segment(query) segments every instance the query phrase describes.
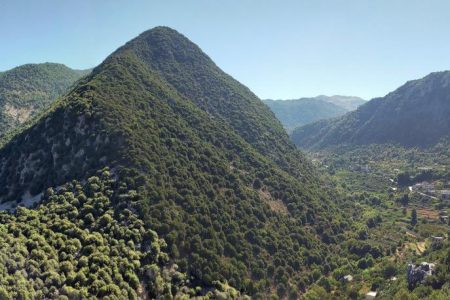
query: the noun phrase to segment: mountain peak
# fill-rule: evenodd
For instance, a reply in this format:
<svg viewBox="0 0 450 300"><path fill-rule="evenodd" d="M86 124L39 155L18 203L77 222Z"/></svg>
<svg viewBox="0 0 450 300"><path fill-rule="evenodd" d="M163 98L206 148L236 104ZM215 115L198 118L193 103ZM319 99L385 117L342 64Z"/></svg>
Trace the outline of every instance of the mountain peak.
<svg viewBox="0 0 450 300"><path fill-rule="evenodd" d="M158 78L159 82L170 87L181 96L192 100L193 104L213 117L220 119L235 130L248 142L254 146L261 152L265 154L276 148L291 151L295 149L281 125L266 106L262 105L260 99L246 87L220 69L197 45L175 30L167 27L156 27L141 34L114 52L99 68L103 65L108 66L108 61L118 61L122 64L135 63ZM250 109L255 115L255 119L250 121L245 112ZM280 144L281 139L275 142L270 136L283 136ZM254 128L255 123L260 127L254 131L248 129ZM271 143L275 148L266 146ZM279 157L274 153L269 153L275 157Z"/></svg>
<svg viewBox="0 0 450 300"><path fill-rule="evenodd" d="M142 43L146 43L149 47L154 48L164 47L165 48L180 48L179 43L184 43L186 44L183 46L195 44L186 37L180 33L176 30L168 27L159 26L145 31L135 38L128 42L125 46L129 45L133 46L142 45Z"/></svg>
<svg viewBox="0 0 450 300"><path fill-rule="evenodd" d="M273 113L247 88L221 70L193 43L175 31L161 26L142 34L116 51L30 127L15 136L0 151L0 202L27 198L41 194L47 187L60 186L75 179L83 180L107 166L134 194L117 199L118 205L137 210L147 226L154 229L167 241L170 253L181 268L208 285L217 279L224 279L237 288L258 291L266 285L262 281L250 286L247 282L267 266L279 267L273 263L275 257L279 257L289 270L290 279L310 269L318 260L309 261L301 248L309 249L313 253L320 249L327 251L326 244L313 233L299 228L298 224L313 223L321 228L331 228L329 222L334 205L327 196L319 193L319 180L312 166L301 153L297 151ZM254 240L261 241L257 249L252 245ZM315 218L323 213L324 218ZM227 270L224 275L218 270Z"/></svg>
<svg viewBox="0 0 450 300"><path fill-rule="evenodd" d="M163 35L168 36L170 35L176 37L181 37L187 39L186 37L176 30L170 27L166 26L159 26L152 28L145 31L140 34L136 39L138 39L143 36L152 35Z"/></svg>
<svg viewBox="0 0 450 300"><path fill-rule="evenodd" d="M194 43L187 38L182 34L172 28L160 26L146 31L142 33L137 37L133 39L117 50L113 55L120 55L131 51L133 53L147 64L153 67L155 67L166 61L172 61L180 63L192 63L201 61L204 63L211 64L212 60Z"/></svg>

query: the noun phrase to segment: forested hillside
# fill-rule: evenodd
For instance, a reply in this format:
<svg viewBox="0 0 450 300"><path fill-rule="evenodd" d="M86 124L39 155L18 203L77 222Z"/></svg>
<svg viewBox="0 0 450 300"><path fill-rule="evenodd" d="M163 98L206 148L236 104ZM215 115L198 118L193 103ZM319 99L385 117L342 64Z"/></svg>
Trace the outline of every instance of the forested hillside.
<svg viewBox="0 0 450 300"><path fill-rule="evenodd" d="M52 107L50 111L17 135L0 150L0 200L13 210L17 203L27 206L31 199L47 199L43 192L49 187L56 187L75 179L82 182L104 167L109 167L119 181L135 192L134 196L119 196L113 205L113 209L127 208L137 213L145 228L154 230L166 241L168 255L192 281L202 286L213 286L216 281L226 282L247 294L260 296L274 293L295 298L322 274L326 274L341 263L336 245L337 239L348 227L347 218L335 206L342 198L323 185L313 167L289 140L280 123L263 103L245 87L219 69L198 47L176 31L165 27L158 27L142 34L113 53Z"/></svg>
<svg viewBox="0 0 450 300"><path fill-rule="evenodd" d="M390 143L410 147L426 147L433 146L441 140L449 137L450 127L450 85L450 71L433 73L421 79L410 81L395 91L382 98L376 98L361 106L355 111L334 120L319 121L296 129L292 135L292 139L300 148L324 148L336 145L352 145L385 144Z"/></svg>
<svg viewBox="0 0 450 300"><path fill-rule="evenodd" d="M88 73L88 71L73 70L61 64L49 63L41 64L29 64L20 66L10 70L0 73L0 136L4 135L7 131L18 126L26 121L31 117L47 108L55 99L63 94L77 80Z"/></svg>
<svg viewBox="0 0 450 300"><path fill-rule="evenodd" d="M145 227L138 215L130 210L132 202L138 200L136 191L128 189L126 184L115 180L110 174L110 170L104 169L84 183L73 181L55 190L51 188L46 190L40 205L35 210L19 207L14 214L0 213L0 299L116 299L177 298L201 296L206 298L229 297L235 298L240 295L237 291L218 282L208 290L192 285L186 275L177 271L178 266L170 262L169 257L165 251L166 243L158 237L157 233ZM128 203L122 202L128 198Z"/></svg>

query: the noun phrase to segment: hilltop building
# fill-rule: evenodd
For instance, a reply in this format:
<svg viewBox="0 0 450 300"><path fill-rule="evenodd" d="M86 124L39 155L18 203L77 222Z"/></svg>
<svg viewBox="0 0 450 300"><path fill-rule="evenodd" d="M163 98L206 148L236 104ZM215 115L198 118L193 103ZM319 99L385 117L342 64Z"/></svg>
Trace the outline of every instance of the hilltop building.
<svg viewBox="0 0 450 300"><path fill-rule="evenodd" d="M422 262L420 265L411 264L408 264L407 275L408 284L410 288L411 288L415 287L417 283L423 283L425 279L429 276L433 275L433 274L435 270L435 264L433 263Z"/></svg>

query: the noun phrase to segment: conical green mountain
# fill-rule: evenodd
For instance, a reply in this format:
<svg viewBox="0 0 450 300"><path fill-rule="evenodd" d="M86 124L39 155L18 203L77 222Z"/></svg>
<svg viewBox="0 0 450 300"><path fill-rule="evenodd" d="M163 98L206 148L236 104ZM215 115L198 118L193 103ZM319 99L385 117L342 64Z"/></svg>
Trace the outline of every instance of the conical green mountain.
<svg viewBox="0 0 450 300"><path fill-rule="evenodd" d="M88 73L88 71L73 70L61 64L49 63L41 64L29 64L20 66L10 70L0 73L0 136L9 130L23 123L31 117L49 106L55 99L63 94L77 80Z"/></svg>
<svg viewBox="0 0 450 300"><path fill-rule="evenodd" d="M450 78L450 71L433 73L421 79L410 81L398 89L382 98L376 98L361 106L355 111L333 120L327 120L303 126L293 131L292 138L297 145L304 148L322 148L339 145L360 145L392 143L408 147L429 147L437 143L442 139L448 139L450 131Z"/></svg>
<svg viewBox="0 0 450 300"><path fill-rule="evenodd" d="M115 201L116 208L129 208L142 218L145 225L155 230L167 242L169 256L196 281L209 284L216 280L225 281L247 293L270 292L275 286L295 292L312 282L310 274L312 266L326 272L335 264L328 257L328 248L342 227L331 225L331 219L338 224L340 219L326 190L322 188L311 166L296 149L273 114L252 92L218 68L198 47L176 31L165 27L159 27L144 33L117 50L53 106L51 110L33 125L13 138L0 152L0 197L3 202L39 196L47 187L60 185L75 179L82 181L104 167L109 167L116 178L131 192Z"/></svg>

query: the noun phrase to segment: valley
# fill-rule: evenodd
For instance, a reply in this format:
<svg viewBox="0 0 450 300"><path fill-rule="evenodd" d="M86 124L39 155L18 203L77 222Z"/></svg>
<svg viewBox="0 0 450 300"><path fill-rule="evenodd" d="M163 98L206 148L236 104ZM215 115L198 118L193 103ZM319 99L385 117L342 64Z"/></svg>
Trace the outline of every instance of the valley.
<svg viewBox="0 0 450 300"><path fill-rule="evenodd" d="M335 184L335 188L352 198L356 209L361 210L361 218L355 222L360 230L356 240L361 240L371 245L382 245L386 251L377 257L372 254L359 260L357 265L347 269L346 273L352 277L351 281L337 287L333 295L352 288L355 300L360 295L371 293L378 299L447 299L449 290L441 287L448 281L449 256L450 252L448 243L450 203L447 192L449 185L449 172L448 147L445 142L428 149L407 148L390 145L372 145L365 147L342 146L309 153L310 158L329 180ZM432 275L421 283L408 278L408 265L412 264L431 263L437 266Z"/></svg>

